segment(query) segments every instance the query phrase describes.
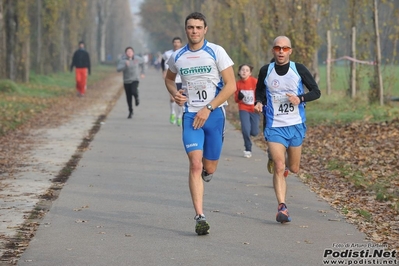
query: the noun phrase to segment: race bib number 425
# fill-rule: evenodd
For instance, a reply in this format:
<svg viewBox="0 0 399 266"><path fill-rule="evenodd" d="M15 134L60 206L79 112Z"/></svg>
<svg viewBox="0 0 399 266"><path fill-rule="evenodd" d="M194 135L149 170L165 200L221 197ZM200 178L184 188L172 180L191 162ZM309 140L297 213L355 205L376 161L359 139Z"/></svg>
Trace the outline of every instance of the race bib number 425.
<svg viewBox="0 0 399 266"><path fill-rule="evenodd" d="M273 103L274 115L288 115L299 112L298 111L298 108L289 101L287 96L283 95L278 95L280 96L273 96Z"/></svg>

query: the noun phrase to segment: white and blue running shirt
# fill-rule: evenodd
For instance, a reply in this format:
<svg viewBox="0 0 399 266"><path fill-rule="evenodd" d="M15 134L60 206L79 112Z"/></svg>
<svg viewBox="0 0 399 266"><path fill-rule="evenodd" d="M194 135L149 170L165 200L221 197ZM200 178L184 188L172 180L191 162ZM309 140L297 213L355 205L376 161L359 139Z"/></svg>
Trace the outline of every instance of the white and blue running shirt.
<svg viewBox="0 0 399 266"><path fill-rule="evenodd" d="M182 82L182 87L187 98L187 101L184 106L184 112L197 112L216 97L224 85L222 79L220 72L235 64L233 62L226 52L223 47L209 42L205 40L204 44L201 49L194 51L190 51L188 44L173 53L167 63L171 72L181 75ZM226 105L228 103L225 103L220 106Z"/></svg>
<svg viewBox="0 0 399 266"><path fill-rule="evenodd" d="M165 51L163 55L162 56L164 60L164 65L166 71L169 68L167 63L172 54L173 54L174 50L170 49L172 50ZM175 83L180 83L182 82L180 77L181 76L177 74L175 79Z"/></svg>
<svg viewBox="0 0 399 266"><path fill-rule="evenodd" d="M289 102L286 93L297 95L302 95L304 92L302 80L297 70L294 62L290 62L290 66L288 72L282 76L278 75L275 70L275 63L271 63L269 66L268 72L264 81L266 88L267 105L266 107L266 122L269 127L282 127L295 125L304 123L306 119L304 106L303 102L296 106Z"/></svg>

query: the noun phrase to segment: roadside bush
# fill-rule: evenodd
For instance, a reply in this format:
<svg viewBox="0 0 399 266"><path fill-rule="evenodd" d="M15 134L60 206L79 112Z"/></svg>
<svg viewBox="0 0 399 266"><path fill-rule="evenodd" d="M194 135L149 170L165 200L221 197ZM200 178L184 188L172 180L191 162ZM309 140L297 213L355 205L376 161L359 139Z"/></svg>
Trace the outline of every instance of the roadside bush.
<svg viewBox="0 0 399 266"><path fill-rule="evenodd" d="M4 80L0 80L0 92L8 93L13 92L20 92L20 88L19 87L16 83L11 80L7 79L2 79Z"/></svg>

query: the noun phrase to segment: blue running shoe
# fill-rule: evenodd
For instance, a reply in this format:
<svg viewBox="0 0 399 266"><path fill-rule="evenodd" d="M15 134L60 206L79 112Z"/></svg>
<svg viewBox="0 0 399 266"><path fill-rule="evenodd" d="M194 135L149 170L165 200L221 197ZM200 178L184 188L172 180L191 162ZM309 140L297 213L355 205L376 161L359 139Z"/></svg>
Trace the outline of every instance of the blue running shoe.
<svg viewBox="0 0 399 266"><path fill-rule="evenodd" d="M278 211L276 215L276 221L282 223L291 222L291 217L289 215L287 207L285 203L280 203L278 207Z"/></svg>

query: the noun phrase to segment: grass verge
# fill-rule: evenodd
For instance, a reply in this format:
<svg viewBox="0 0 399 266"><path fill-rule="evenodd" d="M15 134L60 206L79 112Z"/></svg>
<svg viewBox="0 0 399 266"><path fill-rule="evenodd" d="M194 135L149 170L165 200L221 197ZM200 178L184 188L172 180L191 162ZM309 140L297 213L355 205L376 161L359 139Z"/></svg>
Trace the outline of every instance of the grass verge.
<svg viewBox="0 0 399 266"><path fill-rule="evenodd" d="M74 73L66 72L44 76L46 75L41 75L31 74L29 83L16 83L9 80L0 80L0 137L11 130L13 130L36 115L40 115L45 109L57 104L57 100L61 97L66 97L76 93L75 84L75 77ZM103 78L106 75L115 72L115 68L111 66L99 65L94 68L92 72L93 74L88 77L88 86Z"/></svg>

